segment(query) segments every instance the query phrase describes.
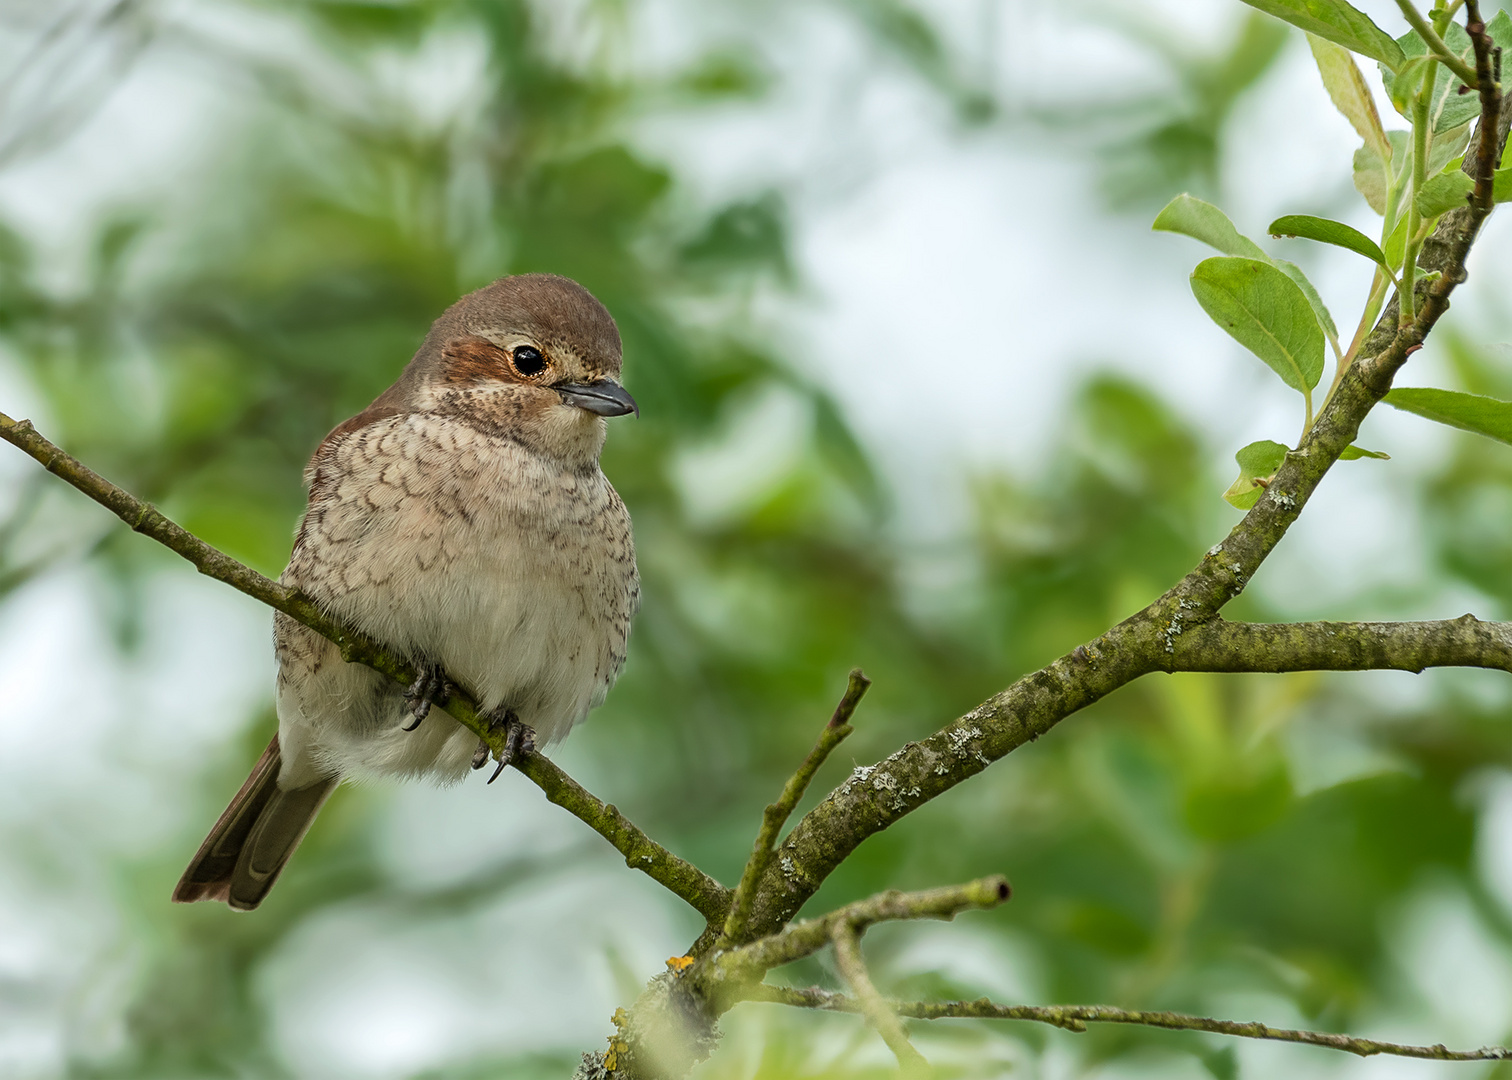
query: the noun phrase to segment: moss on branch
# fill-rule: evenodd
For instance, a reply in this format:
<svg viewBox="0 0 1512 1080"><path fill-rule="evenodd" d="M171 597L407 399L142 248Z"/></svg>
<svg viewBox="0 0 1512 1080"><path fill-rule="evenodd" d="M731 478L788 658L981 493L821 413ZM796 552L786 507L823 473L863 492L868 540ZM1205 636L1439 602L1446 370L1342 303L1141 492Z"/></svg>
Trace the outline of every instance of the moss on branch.
<svg viewBox="0 0 1512 1080"><path fill-rule="evenodd" d="M1255 672L1402 670L1417 672L1433 667L1457 666L1491 668L1512 672L1512 624L1479 620L1468 614L1453 620L1418 622L1310 622L1283 624L1232 623L1218 618L1189 629L1173 641L1174 649L1166 655L1166 671Z"/></svg>

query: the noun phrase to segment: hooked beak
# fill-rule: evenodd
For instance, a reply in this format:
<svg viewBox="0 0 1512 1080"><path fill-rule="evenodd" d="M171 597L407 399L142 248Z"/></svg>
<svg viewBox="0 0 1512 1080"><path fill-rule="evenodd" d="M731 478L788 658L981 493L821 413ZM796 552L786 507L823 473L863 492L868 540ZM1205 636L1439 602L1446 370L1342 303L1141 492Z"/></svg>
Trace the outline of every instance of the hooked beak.
<svg viewBox="0 0 1512 1080"><path fill-rule="evenodd" d="M618 416L633 413L639 415L638 407L632 396L618 383L609 379L602 379L586 384L562 384L553 387L561 396L565 403L604 417Z"/></svg>

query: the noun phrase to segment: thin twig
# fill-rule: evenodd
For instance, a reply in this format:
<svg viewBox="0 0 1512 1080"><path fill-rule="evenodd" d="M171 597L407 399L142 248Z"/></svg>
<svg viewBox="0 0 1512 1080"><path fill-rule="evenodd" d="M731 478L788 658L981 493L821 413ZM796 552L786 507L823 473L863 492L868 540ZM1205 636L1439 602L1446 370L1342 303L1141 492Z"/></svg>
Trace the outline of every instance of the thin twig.
<svg viewBox="0 0 1512 1080"><path fill-rule="evenodd" d="M735 948L715 950L703 956L685 975L686 982L701 987L704 998L715 1001L737 1001L739 987L760 982L768 970L812 954L831 942L836 925L844 924L859 932L878 922L929 918L950 920L963 910L993 908L1010 899L1011 888L1006 878L996 875L960 885L908 893L888 891L842 907L823 916L790 924L759 940Z"/></svg>
<svg viewBox="0 0 1512 1080"><path fill-rule="evenodd" d="M932 1076L932 1070L927 1060L911 1043L900 1017L881 996L871 981L860 946L860 933L848 923L840 922L833 927L832 938L837 965L841 974L854 991L857 1008L897 1057L904 1077L919 1078Z"/></svg>
<svg viewBox="0 0 1512 1080"><path fill-rule="evenodd" d="M721 936L721 944L740 943L746 931L757 884L774 854L780 830L805 793L813 777L832 751L853 731L849 721L871 682L858 667L850 672L846 691L814 747L785 784L778 800L765 808L762 823L740 881L735 889Z"/></svg>
<svg viewBox="0 0 1512 1080"><path fill-rule="evenodd" d="M309 598L260 574L199 539L151 506L94 472L39 434L28 420L17 421L0 412L0 438L18 447L60 478L116 514L134 530L160 542L190 562L200 571L290 616L336 643L346 661L368 665L408 687L418 674L412 666L371 639L330 618ZM693 865L674 856L627 819L612 805L600 801L539 752L518 755L512 764L556 803L590 826L621 852L629 866L646 874L689 903L713 924L722 924L728 908L729 891ZM503 749L503 733L479 717L476 702L459 686L442 707L498 753Z"/></svg>
<svg viewBox="0 0 1512 1080"><path fill-rule="evenodd" d="M1015 1006L996 1004L984 998L976 1001L929 1002L884 1000L886 1007L897 1016L919 1019L975 1018L1021 1020L1048 1024L1075 1032L1085 1031L1088 1023L1109 1023L1206 1032L1245 1038L1302 1043L1365 1056L1384 1055L1451 1061L1512 1060L1512 1049L1492 1045L1474 1050L1450 1050L1441 1044L1429 1046L1402 1044L1333 1033L1270 1027L1265 1024L1224 1020L1165 1011L1136 1011L1107 1006ZM865 1004L849 996L817 988L791 988L762 983L747 988L745 1000L844 1013L865 1013Z"/></svg>

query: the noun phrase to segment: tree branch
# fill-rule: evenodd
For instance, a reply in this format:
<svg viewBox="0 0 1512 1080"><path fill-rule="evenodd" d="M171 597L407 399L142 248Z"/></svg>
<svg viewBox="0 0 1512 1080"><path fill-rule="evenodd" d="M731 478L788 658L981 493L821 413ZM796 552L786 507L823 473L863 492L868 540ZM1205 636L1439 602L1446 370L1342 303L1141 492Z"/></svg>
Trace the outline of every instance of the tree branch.
<svg viewBox="0 0 1512 1080"><path fill-rule="evenodd" d="M151 506L100 476L39 434L28 420L17 421L0 412L0 438L20 448L54 474L116 514L134 530L160 542L190 562L199 572L229 585L317 631L339 646L344 661L364 663L408 687L419 673L408 661L326 615L313 601L294 590L260 574L199 539ZM620 851L629 866L646 874L690 904L715 926L723 922L729 903L729 891L698 868L674 856L627 819L611 804L602 803L541 753L518 754L512 764L540 788L549 799L586 823ZM478 716L476 702L452 679L457 689L442 708L490 745L496 756L503 751L504 735Z"/></svg>
<svg viewBox="0 0 1512 1080"><path fill-rule="evenodd" d="M776 932L744 946L711 952L687 970L684 981L704 1000L713 1002L720 1013L739 998L737 990L760 981L770 969L815 953L833 940L836 928L843 925L858 933L877 922L929 918L950 920L963 910L993 908L1011 898L1011 886L1003 876L990 876L966 884L908 893L889 891L842 907L821 917L793 923Z"/></svg>
<svg viewBox="0 0 1512 1080"><path fill-rule="evenodd" d="M1048 1024L1075 1032L1085 1032L1087 1023L1110 1023L1206 1032L1255 1039L1291 1042L1323 1047L1363 1056L1386 1055L1448 1061L1512 1060L1512 1049L1496 1046L1460 1051L1450 1050L1441 1044L1430 1046L1408 1045L1332 1033L1270 1027L1261 1023L1224 1020L1163 1011L1135 1011L1106 1006L1013 1006L996 1004L984 998L976 1001L929 1002L884 1000L885 1006L897 1016L921 1019L969 1018L1023 1020ZM748 988L745 1000L844 1013L863 1013L866 1005L854 998L818 988L795 989L763 983Z"/></svg>
<svg viewBox="0 0 1512 1080"><path fill-rule="evenodd" d="M911 1043L900 1017L880 995L871 981L860 947L860 936L857 930L843 921L834 927L832 938L838 969L855 993L856 1010L863 1015L897 1057L903 1075L910 1078L929 1077L932 1071L927 1060Z"/></svg>
<svg viewBox="0 0 1512 1080"><path fill-rule="evenodd" d="M1357 435L1363 419L1390 388L1393 377L1447 310L1451 293L1466 277L1465 260L1491 208L1493 174L1506 140L1508 117L1498 84L1482 78L1479 89L1482 109L1475 152L1466 157L1476 184L1470 205L1443 215L1420 262L1426 270L1440 270L1440 278L1422 285L1425 297L1410 325L1398 328L1395 302L1388 308L1297 449L1289 452L1264 494L1222 542L1211 548L1197 566L1162 597L1097 638L1025 677L927 738L907 745L872 768L859 769L792 828L761 880L751 921L753 932L769 932L789 920L827 877L861 842L1040 735L1068 716L1145 674L1168 669L1182 634L1210 622L1242 590L1293 524L1325 475ZM1490 64L1490 40L1472 10L1469 27L1479 68Z"/></svg>
<svg viewBox="0 0 1512 1080"><path fill-rule="evenodd" d="M714 1017L743 995L788 994L790 1004L867 1011L887 1038L887 1027L859 951L859 933L879 919L948 918L966 908L995 906L1010 895L1002 877L915 894L885 893L806 922L788 923L834 868L867 838L1051 728L1066 717L1147 673L1176 670L1296 670L1301 668L1422 667L1449 662L1508 668L1509 645L1504 626L1457 619L1454 623L1249 625L1225 623L1217 615L1244 587L1281 540L1408 357L1422 345L1465 276L1465 260L1492 206L1492 175L1506 138L1508 114L1490 70L1491 46L1473 0L1466 3L1482 109L1476 148L1464 165L1475 181L1469 205L1443 216L1419 263L1440 277L1422 285L1415 319L1399 328L1393 301L1304 438L1242 521L1168 592L1103 635L1027 676L926 739L906 745L877 766L859 768L776 845L776 838L822 761L849 729L840 714L767 813L736 894L663 849L611 807L601 803L539 754L524 755L514 764L556 801L608 839L628 861L695 907L730 940L766 935L734 947L706 933L699 958L681 977L669 974L653 981L676 1011L689 998L708 1008L694 1016L707 1035ZM331 638L347 661L364 663L407 685L417 674L409 662L331 619L313 601L229 558L48 443L32 427L0 415L0 436L200 569ZM901 1003L902 1015L999 1017L1035 1020L1077 1030L1090 1022L1129 1023L1313 1043L1357 1052L1466 1060L1506 1058L1502 1048L1456 1052L1173 1014L1136 1012L1093 1006L999 1006L980 1003ZM771 968L812 953L832 942L858 999L812 991L753 990ZM474 701L458 690L444 708L500 754L504 737L478 718ZM889 1013L903 1047L899 1060L911 1061L901 1024ZM703 1052L695 1039L687 1053Z"/></svg>
<svg viewBox="0 0 1512 1080"><path fill-rule="evenodd" d="M1453 620L1418 622L1314 622L1279 624L1234 623L1218 618L1186 629L1174 640L1163 670L1174 672L1252 672L1273 673L1316 670L1355 671L1392 669L1420 672L1426 668L1452 666L1492 668L1512 672L1512 624L1482 621L1469 614Z"/></svg>
<svg viewBox="0 0 1512 1080"><path fill-rule="evenodd" d="M729 912L718 944L740 943L744 937L757 884L774 855L779 831L805 793L814 775L829 755L853 730L848 722L871 683L858 667L850 672L846 691L815 746L785 785L777 801L765 808L762 824L740 881L731 899Z"/></svg>

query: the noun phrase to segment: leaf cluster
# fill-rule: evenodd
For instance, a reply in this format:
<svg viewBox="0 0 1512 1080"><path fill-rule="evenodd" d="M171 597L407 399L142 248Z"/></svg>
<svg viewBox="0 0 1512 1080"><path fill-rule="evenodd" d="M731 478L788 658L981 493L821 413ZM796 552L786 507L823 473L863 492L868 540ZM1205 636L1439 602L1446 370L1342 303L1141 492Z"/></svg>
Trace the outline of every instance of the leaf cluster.
<svg viewBox="0 0 1512 1080"><path fill-rule="evenodd" d="M1408 16L1420 28L1393 39L1345 0L1245 0L1253 6L1305 30L1328 96L1363 140L1355 156L1354 185L1383 220L1379 243L1345 223L1309 214L1288 214L1270 223L1271 236L1302 238L1346 249L1374 263L1374 279L1352 340L1343 348L1332 317L1317 290L1296 264L1274 258L1238 231L1219 208L1188 195L1177 196L1156 217L1152 228L1186 234L1225 253L1200 263L1190 276L1193 293L1210 318L1304 398L1303 437L1310 430L1315 413L1313 393L1322 378L1328 346L1336 359L1332 394L1393 290L1404 325L1415 309L1418 251L1442 215L1465 205L1474 183L1460 167L1479 105L1478 96L1464 92L1457 73L1473 55L1468 31L1451 22L1443 3L1434 7L1434 26ZM1389 404L1434 420L1501 439L1512 422L1512 403L1444 390L1398 390L1387 396ZM1248 444L1235 455L1241 471L1223 497L1238 509L1252 507L1284 459L1287 448L1271 439ZM1411 125L1410 131L1385 131L1369 86L1352 53L1376 60L1387 96ZM1498 49L1512 45L1512 19L1503 10L1483 28ZM1492 194L1499 201L1512 195L1512 170L1499 170ZM1343 459L1386 458L1385 454L1352 446Z"/></svg>

